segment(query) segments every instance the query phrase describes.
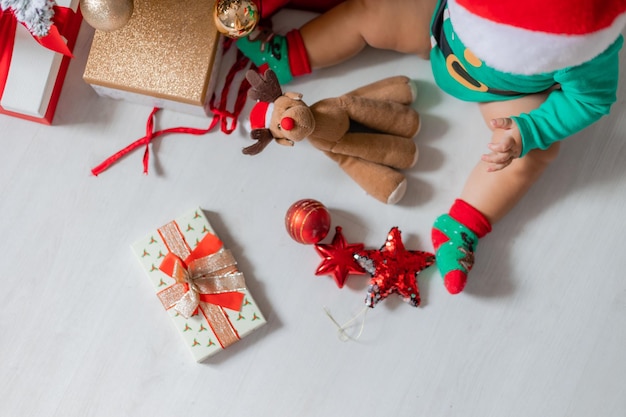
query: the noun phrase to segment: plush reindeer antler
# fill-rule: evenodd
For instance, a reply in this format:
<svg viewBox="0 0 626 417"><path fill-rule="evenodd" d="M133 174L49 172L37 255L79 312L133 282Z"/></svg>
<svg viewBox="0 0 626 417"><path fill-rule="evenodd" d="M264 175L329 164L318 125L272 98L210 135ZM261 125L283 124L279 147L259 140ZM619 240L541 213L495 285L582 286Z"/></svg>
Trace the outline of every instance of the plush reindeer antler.
<svg viewBox="0 0 626 417"><path fill-rule="evenodd" d="M252 139L257 140L255 144L249 146L242 149L243 154L250 155L257 155L274 139L269 129L255 129L251 131L250 135Z"/></svg>
<svg viewBox="0 0 626 417"><path fill-rule="evenodd" d="M271 103L282 95L282 90L276 75L271 69L266 70L265 74L262 75L255 71L250 69L246 74L247 79L251 85L251 87L248 91L248 97L253 100Z"/></svg>

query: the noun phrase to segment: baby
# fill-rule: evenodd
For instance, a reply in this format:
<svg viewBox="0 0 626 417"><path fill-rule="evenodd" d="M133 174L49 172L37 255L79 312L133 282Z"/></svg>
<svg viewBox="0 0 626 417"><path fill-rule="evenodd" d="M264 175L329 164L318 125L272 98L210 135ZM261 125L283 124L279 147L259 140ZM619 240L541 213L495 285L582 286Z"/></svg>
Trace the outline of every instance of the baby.
<svg viewBox="0 0 626 417"><path fill-rule="evenodd" d="M435 80L443 90L460 99L479 103L482 115L492 132L488 153L482 155L467 179L461 194L448 211L435 220L432 235L437 264L449 292L455 294L462 291L472 268L478 240L491 231L492 225L508 213L536 181L558 153L559 141L589 126L608 113L615 100L619 75L618 53L624 42L621 33L626 23L626 0L384 0L347 0L284 36L258 32L237 41L238 48L258 66L269 65L278 75L281 83L288 83L293 77L309 73L315 69L336 64L355 55L367 45L430 58Z"/></svg>

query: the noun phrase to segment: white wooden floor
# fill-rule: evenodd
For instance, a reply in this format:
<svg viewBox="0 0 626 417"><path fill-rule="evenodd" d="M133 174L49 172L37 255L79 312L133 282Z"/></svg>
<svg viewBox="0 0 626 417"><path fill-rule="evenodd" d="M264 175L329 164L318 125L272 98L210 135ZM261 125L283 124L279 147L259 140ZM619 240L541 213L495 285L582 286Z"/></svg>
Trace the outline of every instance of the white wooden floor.
<svg viewBox="0 0 626 417"><path fill-rule="evenodd" d="M520 204L479 246L476 265L464 294L449 296L434 266L418 278L424 305L416 310L392 295L366 314L362 336L356 341L341 342L323 307L342 323L362 310L368 278L354 275L340 291L330 277L313 275L321 259L311 246L296 244L286 233L282 219L289 205L301 198L317 198L330 209L333 226L342 225L346 240L378 249L392 226L399 226L407 249L430 250L430 224L458 196L466 176L490 139L475 105L454 100L436 89L427 63L413 57L369 49L348 63L299 79L289 87L312 102L394 74L405 74L419 81L423 128L416 140L421 152L417 166L408 172L410 184L407 196L398 206L385 206L366 195L322 154L305 144L289 149L273 145L256 157L244 156L239 150L251 143L243 131L228 136L217 132L202 137L170 136L154 142L149 176L141 174L141 151L132 154L97 178L89 170L115 151L142 136L150 108L99 98L81 79L93 31L83 26L52 128L0 115L0 399L0 415L13 417L122 416L310 416L617 417L626 416L626 257L624 253L626 190L626 82L622 84L611 116L565 142L560 157ZM236 257L252 292L269 324L203 363L195 363L162 308L129 245L153 229L198 205L204 208L213 226ZM178 126L206 127L208 120L163 110L158 117L159 128Z"/></svg>

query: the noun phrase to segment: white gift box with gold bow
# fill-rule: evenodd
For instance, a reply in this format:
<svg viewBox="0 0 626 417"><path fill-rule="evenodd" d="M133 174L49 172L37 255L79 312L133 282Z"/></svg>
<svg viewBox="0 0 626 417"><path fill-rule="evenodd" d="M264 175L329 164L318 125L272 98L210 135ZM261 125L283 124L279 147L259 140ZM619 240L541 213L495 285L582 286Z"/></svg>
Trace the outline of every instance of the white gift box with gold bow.
<svg viewBox="0 0 626 417"><path fill-rule="evenodd" d="M237 267L235 259L229 250L225 248L199 207L161 227L133 244L132 248L151 281L162 304L196 360L201 361L233 344L267 322L248 291L243 274Z"/></svg>

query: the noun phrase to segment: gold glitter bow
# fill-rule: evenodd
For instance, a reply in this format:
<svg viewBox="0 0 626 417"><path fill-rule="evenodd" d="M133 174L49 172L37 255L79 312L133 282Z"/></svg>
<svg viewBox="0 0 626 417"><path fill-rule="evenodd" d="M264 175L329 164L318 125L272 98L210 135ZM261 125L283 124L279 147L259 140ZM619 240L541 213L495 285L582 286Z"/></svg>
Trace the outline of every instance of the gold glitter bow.
<svg viewBox="0 0 626 417"><path fill-rule="evenodd" d="M176 280L175 284L158 293L160 299L166 309L173 308L186 318L189 318L197 309L201 301L215 304L235 310L239 310L241 302L238 291L245 290L245 281L242 273L231 269L237 264L229 249L192 261L186 269L180 260L175 262L172 277ZM229 294L236 291L236 294Z"/></svg>
<svg viewBox="0 0 626 417"><path fill-rule="evenodd" d="M222 243L217 236L207 233L192 252L175 222L171 222L159 229L159 233L169 251L158 268L177 281L157 294L165 309L173 308L187 319L199 311L206 319L223 348L240 339L223 308L239 311L243 302L244 295L241 291L246 289L243 273L237 271L235 258L230 251L222 248Z"/></svg>

